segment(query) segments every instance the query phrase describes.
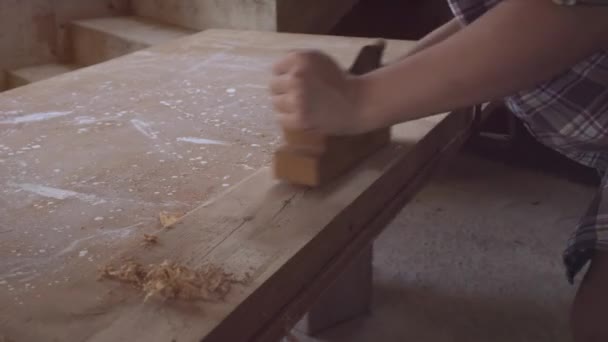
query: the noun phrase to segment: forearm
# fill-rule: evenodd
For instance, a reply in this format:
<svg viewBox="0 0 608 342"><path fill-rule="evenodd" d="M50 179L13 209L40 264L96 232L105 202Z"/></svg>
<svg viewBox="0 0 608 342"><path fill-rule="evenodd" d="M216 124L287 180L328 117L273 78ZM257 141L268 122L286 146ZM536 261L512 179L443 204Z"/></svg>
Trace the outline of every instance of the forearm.
<svg viewBox="0 0 608 342"><path fill-rule="evenodd" d="M458 19L454 18L453 19L439 27L434 30L418 41L417 41L415 45L408 53L403 56L399 58L400 61L422 51L430 47L443 41L457 32L462 28L462 26Z"/></svg>
<svg viewBox="0 0 608 342"><path fill-rule="evenodd" d="M361 77L363 115L372 127L385 126L501 98L523 89L530 87L559 73L585 57L605 46L608 27L608 10L600 7L562 8L544 0L506 0L474 23L439 43L397 63Z"/></svg>

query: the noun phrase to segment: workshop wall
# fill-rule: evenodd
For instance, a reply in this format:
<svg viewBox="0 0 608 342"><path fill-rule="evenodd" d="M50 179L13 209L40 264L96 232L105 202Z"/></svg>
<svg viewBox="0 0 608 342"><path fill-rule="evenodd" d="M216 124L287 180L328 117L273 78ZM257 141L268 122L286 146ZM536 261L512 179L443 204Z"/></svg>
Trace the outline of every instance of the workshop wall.
<svg viewBox="0 0 608 342"><path fill-rule="evenodd" d="M242 0L224 0L220 1L214 0L131 0L133 12L137 15L154 19L170 24L177 25L196 30L201 30L209 28L225 28L246 29L275 30L275 0L260 0L256 1Z"/></svg>
<svg viewBox="0 0 608 342"><path fill-rule="evenodd" d="M106 16L127 14L129 10L129 0L1 0L0 5L0 56L0 90L6 89L6 70L56 61L63 61L67 58L65 42L67 24L72 20Z"/></svg>
<svg viewBox="0 0 608 342"><path fill-rule="evenodd" d="M210 28L222 28L305 33L326 33L356 4L358 0L259 0L254 1L246 0L132 0L133 12L137 15L196 30L202 30Z"/></svg>

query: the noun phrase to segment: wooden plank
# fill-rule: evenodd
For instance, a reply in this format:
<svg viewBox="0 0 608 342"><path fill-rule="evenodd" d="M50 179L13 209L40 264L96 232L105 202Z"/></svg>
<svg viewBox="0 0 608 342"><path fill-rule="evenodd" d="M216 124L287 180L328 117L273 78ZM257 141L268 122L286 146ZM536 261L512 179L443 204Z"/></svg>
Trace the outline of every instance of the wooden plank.
<svg viewBox="0 0 608 342"><path fill-rule="evenodd" d="M100 341L115 340L175 340L244 341L275 320L279 314L319 273L388 204L399 184L468 125L463 116L441 115L394 127L394 142L343 178L316 192L276 182L267 166L280 135L269 107L266 86L271 63L292 48L322 48L346 66L367 39L250 32L212 30L0 94L0 159L2 163L0 202L0 288L0 332L17 341L60 340ZM97 280L98 268L127 256L146 264L170 260L195 267L211 261L240 276L250 272L251 282L233 288L222 302L142 302L142 294L128 286ZM160 228L157 215L163 210L189 213L171 231ZM388 41L387 60L398 57L412 47L412 42ZM158 234L159 244L151 248L140 245L144 234Z"/></svg>
<svg viewBox="0 0 608 342"><path fill-rule="evenodd" d="M240 276L249 271L253 281L228 295L223 302L207 304L194 304L186 311L177 307L168 308L166 304L150 303L144 306L133 302L124 313L115 317L112 324L95 337L102 341L127 337L135 341L144 340L153 336L164 339L218 341L248 341L263 327L270 325L271 339L263 335L259 340L270 341L287 330L292 322L280 312L297 298L299 293L314 285L319 274L342 251L349 248L361 233L365 235L355 245L370 240L384 225L372 221L388 207L392 216L405 201L393 202L400 189L408 186L422 168L424 176L428 171L425 166L440 155L446 145L465 134L471 126L471 117L466 115L448 115L412 122L398 128L403 130L394 143L344 178L330 186L314 191L297 188L274 181L269 170L263 169L222 197L190 213L172 230L160 235L164 245L149 252L131 251L124 256L135 257L144 263L157 263L165 259L174 260L193 265L209 262L220 265ZM179 322L179 329L167 324L169 317L174 322ZM390 215L383 213L381 223L386 223ZM413 194L409 189L402 195L406 199ZM307 301L300 304L303 310L312 303ZM132 332L146 330L145 336Z"/></svg>
<svg viewBox="0 0 608 342"><path fill-rule="evenodd" d="M11 70L7 72L8 84L9 89L25 85L46 79L72 71L77 68L75 65L69 64L49 63L47 64L32 66L15 70Z"/></svg>

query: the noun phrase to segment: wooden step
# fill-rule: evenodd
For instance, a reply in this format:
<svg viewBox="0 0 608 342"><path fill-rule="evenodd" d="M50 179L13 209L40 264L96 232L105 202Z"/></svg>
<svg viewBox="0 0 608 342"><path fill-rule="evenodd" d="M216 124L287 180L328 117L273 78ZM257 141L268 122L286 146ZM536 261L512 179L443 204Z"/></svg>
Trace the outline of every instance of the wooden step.
<svg viewBox="0 0 608 342"><path fill-rule="evenodd" d="M192 34L194 31L167 24L160 23L150 19L130 16L131 17L120 17L89 19L73 22L71 26L72 51L75 62L82 65L92 65L118 57L155 45L160 44Z"/></svg>
<svg viewBox="0 0 608 342"><path fill-rule="evenodd" d="M202 30L213 28L309 33L327 33L348 13L359 0L273 0L255 1L233 0L199 0L195 1L173 0L154 1L146 0L132 0L131 5L134 13L139 16L146 17L172 24L197 30Z"/></svg>
<svg viewBox="0 0 608 342"><path fill-rule="evenodd" d="M33 66L7 71L8 88L11 89L46 79L69 72L78 68L77 66L69 64L50 63L46 64Z"/></svg>

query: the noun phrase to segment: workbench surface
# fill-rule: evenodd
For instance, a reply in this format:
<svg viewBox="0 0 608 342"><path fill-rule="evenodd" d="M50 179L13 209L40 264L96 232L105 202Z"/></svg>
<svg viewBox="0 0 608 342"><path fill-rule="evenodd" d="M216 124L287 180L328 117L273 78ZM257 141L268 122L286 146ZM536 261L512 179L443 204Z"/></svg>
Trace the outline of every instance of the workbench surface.
<svg viewBox="0 0 608 342"><path fill-rule="evenodd" d="M217 227L191 227L187 236L180 236L180 227L167 232L158 220L161 213L176 217L209 206L250 180L271 163L271 153L280 143L280 133L275 124L267 90L271 64L291 48L321 48L331 53L345 65L350 64L359 49L368 39L220 30L211 30L54 78L0 94L0 335L18 341L58 340L62 341L105 340L118 337L128 328L140 328L132 334L142 340L158 334L158 325L167 325L167 336L201 336L213 329L213 323L193 328L193 322L204 321L211 315L219 320L231 311L219 304L197 305L199 311L152 302L143 304L141 296L124 285L98 280L99 268L124 256L158 259L173 256L186 262L201 261L203 256L180 255L180 246L196 243L210 250L225 240L225 231ZM260 279L274 255L256 247L246 254L247 271ZM387 58L392 59L411 48L411 43L389 41ZM144 234L162 234L158 247L142 247ZM236 297L247 292L247 285L237 285L234 291ZM421 125L431 127L442 120L434 117ZM245 273L243 269L230 269L235 273ZM178 234L164 241L165 234Z"/></svg>

